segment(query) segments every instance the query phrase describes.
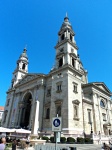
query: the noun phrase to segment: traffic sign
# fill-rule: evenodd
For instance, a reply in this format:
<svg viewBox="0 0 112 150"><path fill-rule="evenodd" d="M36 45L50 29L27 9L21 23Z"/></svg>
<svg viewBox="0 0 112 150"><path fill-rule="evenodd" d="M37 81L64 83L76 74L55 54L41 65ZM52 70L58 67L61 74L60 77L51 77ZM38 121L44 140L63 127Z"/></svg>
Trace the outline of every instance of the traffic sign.
<svg viewBox="0 0 112 150"><path fill-rule="evenodd" d="M52 131L57 132L61 131L61 123L62 125L61 117L54 117L52 120Z"/></svg>

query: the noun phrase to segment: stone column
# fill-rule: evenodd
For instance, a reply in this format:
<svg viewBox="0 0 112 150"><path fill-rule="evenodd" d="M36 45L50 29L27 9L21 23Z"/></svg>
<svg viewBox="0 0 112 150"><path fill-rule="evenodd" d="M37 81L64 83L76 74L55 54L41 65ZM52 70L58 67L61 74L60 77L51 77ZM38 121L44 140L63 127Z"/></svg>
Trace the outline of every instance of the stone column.
<svg viewBox="0 0 112 150"><path fill-rule="evenodd" d="M95 114L96 110L95 98L96 94L95 93L91 93L93 94L93 120L94 130L95 134L97 132L96 129L97 129L96 122L96 112Z"/></svg>
<svg viewBox="0 0 112 150"><path fill-rule="evenodd" d="M107 101L107 110L106 108L107 114L107 122L111 123L110 122L110 120L109 109L110 111L109 105L109 101L107 99L106 103Z"/></svg>
<svg viewBox="0 0 112 150"><path fill-rule="evenodd" d="M97 99L98 101L98 105L99 117L100 127L100 131L101 129L100 133L104 132L103 129L103 125L102 127L103 124L101 119L102 117L100 104L100 96L99 94Z"/></svg>
<svg viewBox="0 0 112 150"><path fill-rule="evenodd" d="M35 103L35 112L34 119L32 125L32 127L31 134L36 135L38 134L37 131L39 127L39 103L38 99Z"/></svg>

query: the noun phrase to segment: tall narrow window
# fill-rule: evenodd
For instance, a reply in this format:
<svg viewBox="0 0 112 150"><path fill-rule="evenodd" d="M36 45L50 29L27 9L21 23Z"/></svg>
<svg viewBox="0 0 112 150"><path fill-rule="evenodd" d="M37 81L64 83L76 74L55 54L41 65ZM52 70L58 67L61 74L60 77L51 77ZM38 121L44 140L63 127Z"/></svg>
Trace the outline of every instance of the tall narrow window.
<svg viewBox="0 0 112 150"><path fill-rule="evenodd" d="M9 106L10 99L8 99L7 102L6 106Z"/></svg>
<svg viewBox="0 0 112 150"><path fill-rule="evenodd" d="M73 91L74 93L78 93L77 86L78 88L78 84L74 82L73 83Z"/></svg>
<svg viewBox="0 0 112 150"><path fill-rule="evenodd" d="M25 70L25 66L27 65L23 64L22 67L23 70Z"/></svg>
<svg viewBox="0 0 112 150"><path fill-rule="evenodd" d="M62 92L62 81L56 83L57 88L57 92L56 90L57 94L58 92Z"/></svg>
<svg viewBox="0 0 112 150"><path fill-rule="evenodd" d="M61 40L64 40L64 33L61 37Z"/></svg>
<svg viewBox="0 0 112 150"><path fill-rule="evenodd" d="M100 106L103 107L105 107L104 101L102 99L100 102Z"/></svg>
<svg viewBox="0 0 112 150"><path fill-rule="evenodd" d="M88 123L91 123L91 110L88 110Z"/></svg>
<svg viewBox="0 0 112 150"><path fill-rule="evenodd" d="M57 106L56 115L58 114L59 118L61 115L61 106Z"/></svg>
<svg viewBox="0 0 112 150"><path fill-rule="evenodd" d="M50 119L50 108L47 108L46 111L46 119Z"/></svg>
<svg viewBox="0 0 112 150"><path fill-rule="evenodd" d="M70 39L72 42L72 35L70 33Z"/></svg>
<svg viewBox="0 0 112 150"><path fill-rule="evenodd" d="M75 67L75 62L73 58L72 59L72 66Z"/></svg>
<svg viewBox="0 0 112 150"><path fill-rule="evenodd" d="M6 122L6 120L8 112L9 111L5 110L4 115L4 121L2 122Z"/></svg>
<svg viewBox="0 0 112 150"><path fill-rule="evenodd" d="M51 96L51 88L48 88L47 91L47 96Z"/></svg>
<svg viewBox="0 0 112 150"><path fill-rule="evenodd" d="M59 66L60 68L63 64L63 58L60 58L59 61Z"/></svg>

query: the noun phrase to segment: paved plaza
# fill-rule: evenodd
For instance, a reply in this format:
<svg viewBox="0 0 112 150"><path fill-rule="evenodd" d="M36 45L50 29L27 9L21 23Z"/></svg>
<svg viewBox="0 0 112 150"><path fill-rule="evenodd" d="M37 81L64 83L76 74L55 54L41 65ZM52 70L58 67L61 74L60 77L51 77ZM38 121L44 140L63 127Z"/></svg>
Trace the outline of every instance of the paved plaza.
<svg viewBox="0 0 112 150"><path fill-rule="evenodd" d="M58 144L58 146L63 147L63 148L66 148L66 147L76 147L76 150L101 150L102 145L95 145L95 144ZM28 150L34 150L34 148L33 147L29 147ZM17 148L17 150L25 150L25 149ZM55 148L55 144L49 144L49 145L52 145L53 146L54 145ZM9 150L11 150L10 148ZM48 145L48 144L47 144Z"/></svg>

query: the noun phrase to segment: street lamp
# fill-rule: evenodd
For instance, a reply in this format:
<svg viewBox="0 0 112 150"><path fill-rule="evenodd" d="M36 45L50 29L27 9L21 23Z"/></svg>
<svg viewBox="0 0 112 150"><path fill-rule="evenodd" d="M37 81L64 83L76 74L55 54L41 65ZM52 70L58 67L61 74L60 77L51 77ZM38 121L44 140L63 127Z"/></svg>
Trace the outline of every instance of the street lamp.
<svg viewBox="0 0 112 150"><path fill-rule="evenodd" d="M91 134L93 134L92 123L93 122L90 122L91 128Z"/></svg>

